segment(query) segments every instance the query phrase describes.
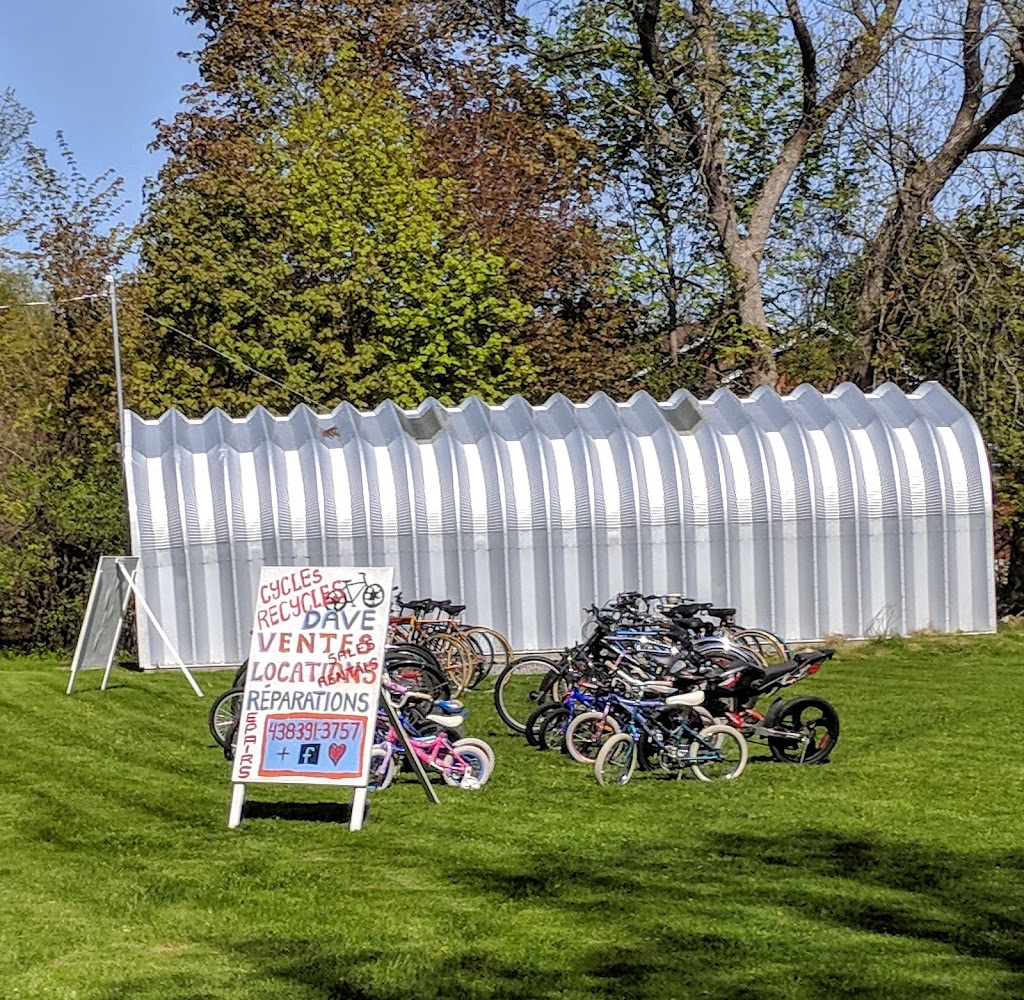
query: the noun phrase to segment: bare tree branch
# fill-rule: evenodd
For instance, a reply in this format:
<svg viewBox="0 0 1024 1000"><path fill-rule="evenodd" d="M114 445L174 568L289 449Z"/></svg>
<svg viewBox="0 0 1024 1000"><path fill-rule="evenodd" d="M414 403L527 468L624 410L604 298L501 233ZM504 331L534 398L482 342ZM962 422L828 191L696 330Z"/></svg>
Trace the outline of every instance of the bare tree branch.
<svg viewBox="0 0 1024 1000"><path fill-rule="evenodd" d="M1018 156L1024 156L1024 147L1001 144L992 144L982 143L975 147L971 152L985 152Z"/></svg>

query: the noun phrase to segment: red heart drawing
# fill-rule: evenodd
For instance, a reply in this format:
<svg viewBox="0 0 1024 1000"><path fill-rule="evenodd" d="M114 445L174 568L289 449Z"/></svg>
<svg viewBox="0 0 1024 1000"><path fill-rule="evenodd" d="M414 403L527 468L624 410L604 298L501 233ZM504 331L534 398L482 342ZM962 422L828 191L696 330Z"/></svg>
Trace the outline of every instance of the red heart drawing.
<svg viewBox="0 0 1024 1000"><path fill-rule="evenodd" d="M328 748L328 754L332 762L336 765L342 757L345 751L345 746L342 744L331 744Z"/></svg>

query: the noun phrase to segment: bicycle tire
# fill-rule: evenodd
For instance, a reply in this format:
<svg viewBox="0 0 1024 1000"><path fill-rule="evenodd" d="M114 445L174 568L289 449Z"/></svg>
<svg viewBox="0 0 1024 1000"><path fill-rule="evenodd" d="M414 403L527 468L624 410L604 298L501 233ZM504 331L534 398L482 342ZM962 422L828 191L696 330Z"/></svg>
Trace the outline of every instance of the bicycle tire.
<svg viewBox="0 0 1024 1000"><path fill-rule="evenodd" d="M489 759L492 773L496 763L496 756L492 747L487 743L481 739L472 737L460 737L456 742L462 745L469 746L473 746L481 750Z"/></svg>
<svg viewBox="0 0 1024 1000"><path fill-rule="evenodd" d="M594 765L595 777L599 785L624 785L630 781L636 769L637 760L636 743L629 733L619 733L607 740L601 748Z"/></svg>
<svg viewBox="0 0 1024 1000"><path fill-rule="evenodd" d="M434 656L443 673L451 685L454 697L457 697L466 690L473 676L473 654L465 642L453 633L438 632L424 638L423 644Z"/></svg>
<svg viewBox="0 0 1024 1000"><path fill-rule="evenodd" d="M524 734L529 745L539 748L542 729L547 716L563 707L559 702L547 702L537 707L527 720Z"/></svg>
<svg viewBox="0 0 1024 1000"><path fill-rule="evenodd" d="M839 738L840 728L838 713L830 702L818 696L799 696L790 700L777 703L770 708L763 723L766 728L777 729L791 729L798 739L789 741L783 737L768 737L769 750L777 761L789 763L820 764L828 760Z"/></svg>
<svg viewBox="0 0 1024 1000"><path fill-rule="evenodd" d="M602 746L610 737L622 731L620 725L613 717L602 712L593 711L579 714L570 721L565 733L565 747L571 757L581 763L593 765Z"/></svg>
<svg viewBox="0 0 1024 1000"><path fill-rule="evenodd" d="M524 656L513 660L497 677L493 693L496 712L507 727L518 733L525 733L527 719L538 706L552 701L553 676L559 673L559 665L544 657Z"/></svg>
<svg viewBox="0 0 1024 1000"><path fill-rule="evenodd" d="M704 728L690 744L688 754L697 760L689 765L695 777L704 782L725 781L734 780L743 774L748 761L749 753L747 741L740 732L730 725L715 724ZM707 755L710 743L710 749L724 754L723 761L703 760L699 758ZM731 744L735 744L733 751L724 749Z"/></svg>
<svg viewBox="0 0 1024 1000"><path fill-rule="evenodd" d="M213 738L221 748L227 750L232 746L240 719L244 693L244 689L240 687L234 687L219 695L214 702L208 714L208 728Z"/></svg>
<svg viewBox="0 0 1024 1000"><path fill-rule="evenodd" d="M413 690L428 694L435 700L449 700L452 696L452 689L449 681L438 667L433 666L424 658L386 652L384 667L391 680Z"/></svg>
<svg viewBox="0 0 1024 1000"><path fill-rule="evenodd" d="M478 747L466 745L461 741L457 741L451 745L451 752L445 753L439 761L442 776L446 784L459 787L470 787L466 782L466 777L471 777L478 787L482 787L490 777L491 771L490 759L486 753Z"/></svg>
<svg viewBox="0 0 1024 1000"><path fill-rule="evenodd" d="M367 787L369 791L382 791L391 785L397 772L396 758L383 747L374 747L371 753Z"/></svg>
<svg viewBox="0 0 1024 1000"><path fill-rule="evenodd" d="M554 709L546 714L536 727L538 749L545 751L555 749L560 749L564 744L565 728L570 716L569 708L559 703L553 703Z"/></svg>
<svg viewBox="0 0 1024 1000"><path fill-rule="evenodd" d="M506 637L496 630L482 626L473 626L465 629L462 634L470 644L474 654L474 672L470 687L475 689L489 676L504 670L514 657L512 646Z"/></svg>
<svg viewBox="0 0 1024 1000"><path fill-rule="evenodd" d="M783 640L766 629L741 629L730 633L730 638L735 642L756 653L763 661L765 665L782 663L790 659L790 652Z"/></svg>

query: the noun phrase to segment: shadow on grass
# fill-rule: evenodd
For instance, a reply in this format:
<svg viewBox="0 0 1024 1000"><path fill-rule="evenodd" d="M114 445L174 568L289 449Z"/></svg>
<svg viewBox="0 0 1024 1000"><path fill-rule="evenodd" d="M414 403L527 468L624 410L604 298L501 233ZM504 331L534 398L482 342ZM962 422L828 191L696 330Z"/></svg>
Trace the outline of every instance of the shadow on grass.
<svg viewBox="0 0 1024 1000"><path fill-rule="evenodd" d="M278 985L246 993L247 997L281 996L322 1000L404 1000L409 997L496 1000L530 997L614 998L807 1000L846 997L910 1000L957 998L1008 1000L1024 996L1024 863L1019 856L950 851L911 842L868 838L850 839L810 828L781 839L744 833L712 834L683 848L613 842L606 852L508 853L498 866L469 862L446 873L429 899L410 897L408 906L436 910L437 934L412 942L399 933L377 954L367 943L381 938L348 926L333 937L315 929L316 938L255 937L218 944L246 961L257 981ZM204 991L177 993L172 982L146 978L121 985L104 1000L130 1000L132 996L207 997Z"/></svg>
<svg viewBox="0 0 1024 1000"><path fill-rule="evenodd" d="M851 929L934 942L967 956L997 961L1016 974L1024 973L1024 855L954 852L914 843L845 838L809 831L803 836L780 840L748 834L731 834L716 841L723 856L742 863L754 856L777 876L780 871L814 876L814 882L804 890L804 905L811 908L816 917ZM841 884L873 890L876 898L866 900L867 893L830 891ZM784 906L784 895L770 883L764 893ZM1024 995L1024 987L1014 995Z"/></svg>
<svg viewBox="0 0 1024 1000"><path fill-rule="evenodd" d="M243 807L242 820L255 819L277 819L281 820L348 824L351 818L352 810L351 803L246 801ZM369 803L366 809L367 818L370 811Z"/></svg>

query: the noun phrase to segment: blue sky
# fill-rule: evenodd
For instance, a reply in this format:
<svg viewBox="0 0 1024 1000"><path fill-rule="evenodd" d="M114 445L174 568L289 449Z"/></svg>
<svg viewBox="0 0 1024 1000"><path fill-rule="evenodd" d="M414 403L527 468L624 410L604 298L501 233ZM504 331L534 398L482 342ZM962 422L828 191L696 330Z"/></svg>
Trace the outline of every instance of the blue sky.
<svg viewBox="0 0 1024 1000"><path fill-rule="evenodd" d="M0 91L11 87L19 101L37 117L32 141L51 150L57 166L55 132L62 129L85 175L91 178L110 168L125 179L126 221L134 221L140 210L143 179L157 172L161 159L146 149L153 137L153 120L172 117L178 107L182 87L196 78L193 66L177 56L178 51L196 49L195 32L183 17L172 13L177 0L42 0L23 2L6 5L0 24Z"/></svg>

